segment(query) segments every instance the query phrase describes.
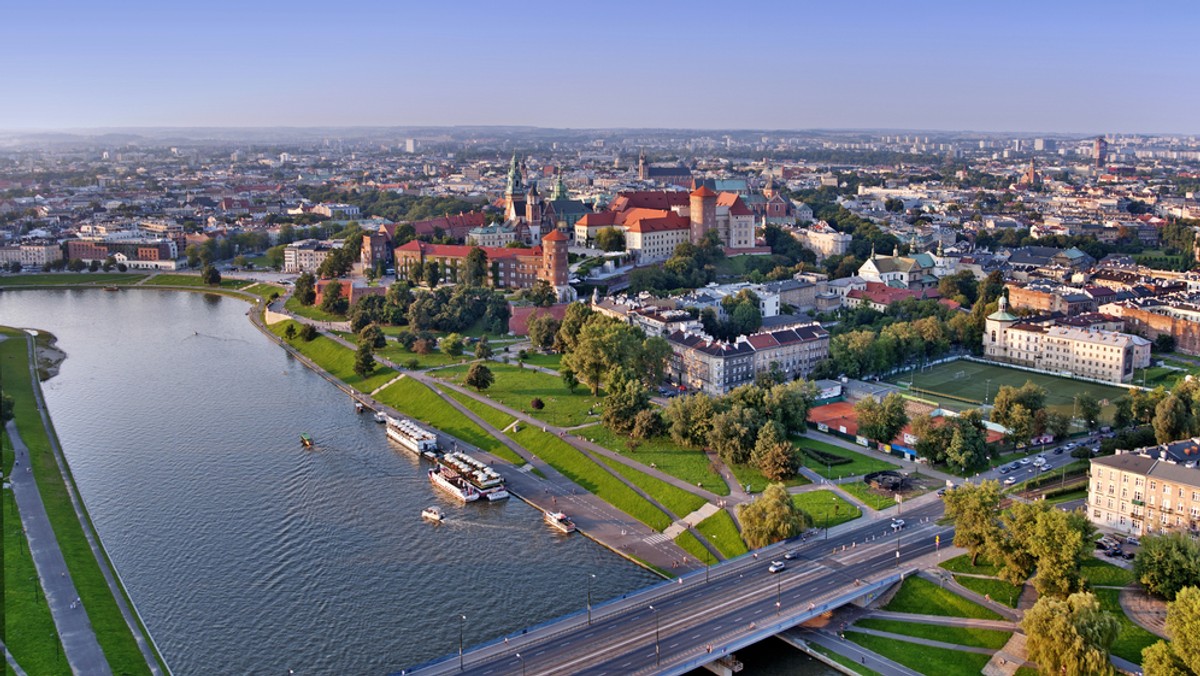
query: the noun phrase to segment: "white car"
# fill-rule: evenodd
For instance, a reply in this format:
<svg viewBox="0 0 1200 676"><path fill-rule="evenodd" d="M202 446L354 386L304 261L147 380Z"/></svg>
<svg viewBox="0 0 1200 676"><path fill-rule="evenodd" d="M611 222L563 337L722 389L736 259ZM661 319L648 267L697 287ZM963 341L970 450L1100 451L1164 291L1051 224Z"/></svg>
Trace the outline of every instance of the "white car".
<svg viewBox="0 0 1200 676"><path fill-rule="evenodd" d="M781 561L772 561L768 569L770 573L776 573L781 571L785 569L786 565L784 561L780 560Z"/></svg>
<svg viewBox="0 0 1200 676"><path fill-rule="evenodd" d="M1030 459L1026 457L1019 459L1019 463L1022 465L1027 465L1030 463Z"/></svg>
<svg viewBox="0 0 1200 676"><path fill-rule="evenodd" d="M1016 483L1016 478L1011 476L1007 478L1006 478L1003 483L1005 485L1012 485Z"/></svg>
<svg viewBox="0 0 1200 676"><path fill-rule="evenodd" d="M1043 466L1046 462L1045 458L1041 456L1038 456L1033 459L1032 463L1035 467L1039 467Z"/></svg>
<svg viewBox="0 0 1200 676"><path fill-rule="evenodd" d="M905 524L905 520L898 518L894 518L891 523L891 527L895 530L899 530L904 528Z"/></svg>

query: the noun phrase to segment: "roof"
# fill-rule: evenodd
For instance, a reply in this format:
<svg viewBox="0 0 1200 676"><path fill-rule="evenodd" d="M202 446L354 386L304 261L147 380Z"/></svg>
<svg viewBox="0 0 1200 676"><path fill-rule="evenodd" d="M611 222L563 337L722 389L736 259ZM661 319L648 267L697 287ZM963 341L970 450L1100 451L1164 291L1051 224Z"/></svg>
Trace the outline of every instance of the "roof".
<svg viewBox="0 0 1200 676"><path fill-rule="evenodd" d="M628 231L641 233L674 230L686 230L690 229L691 222L689 218L681 216L674 212L656 212L652 210L634 210L640 212L650 212L650 213L636 214L630 218L625 220L624 226Z"/></svg>
<svg viewBox="0 0 1200 676"><path fill-rule="evenodd" d="M693 191L689 194L692 197L696 197L707 198L716 197L718 193L716 193L705 185L702 185L701 187Z"/></svg>
<svg viewBox="0 0 1200 676"><path fill-rule="evenodd" d="M730 215L735 216L753 215L753 213L745 204L740 196L735 193L729 192L722 192L718 197L717 202L717 206L728 206Z"/></svg>
<svg viewBox="0 0 1200 676"><path fill-rule="evenodd" d="M568 241L568 237L555 227L549 233L542 238L543 242L549 241L552 242L557 242Z"/></svg>
<svg viewBox="0 0 1200 676"><path fill-rule="evenodd" d="M623 211L633 208L647 208L665 210L669 210L673 207L686 207L689 203L688 194L681 191L626 191L618 194L608 206L611 211Z"/></svg>
<svg viewBox="0 0 1200 676"><path fill-rule="evenodd" d="M394 249L399 252L418 252L428 256L436 256L452 258L465 258L472 249L479 248L485 252L489 260L526 256L531 257L542 257L542 250L540 246L528 248L490 247L480 247L465 245L432 244L416 240L412 240Z"/></svg>

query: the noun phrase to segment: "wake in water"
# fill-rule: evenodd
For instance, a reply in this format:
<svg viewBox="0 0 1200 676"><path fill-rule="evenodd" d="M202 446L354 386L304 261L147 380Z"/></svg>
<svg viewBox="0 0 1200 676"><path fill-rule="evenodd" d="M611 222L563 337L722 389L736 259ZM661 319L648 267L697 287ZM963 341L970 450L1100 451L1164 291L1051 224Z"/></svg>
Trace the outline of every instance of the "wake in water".
<svg viewBox="0 0 1200 676"><path fill-rule="evenodd" d="M249 345L249 342L240 338L231 338L208 334L202 333L198 331L194 331L192 336L185 337L184 340L189 340L195 338L204 338L224 342L235 342Z"/></svg>

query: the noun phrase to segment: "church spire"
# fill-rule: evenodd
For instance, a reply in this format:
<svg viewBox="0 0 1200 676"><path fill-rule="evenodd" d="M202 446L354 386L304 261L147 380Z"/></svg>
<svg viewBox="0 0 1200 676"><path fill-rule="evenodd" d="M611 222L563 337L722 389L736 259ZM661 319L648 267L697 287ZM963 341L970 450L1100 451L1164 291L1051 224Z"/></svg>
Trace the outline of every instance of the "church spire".
<svg viewBox="0 0 1200 676"><path fill-rule="evenodd" d="M560 170L557 175L555 184L554 184L552 192L552 200L568 199L568 192L563 179L562 175Z"/></svg>
<svg viewBox="0 0 1200 676"><path fill-rule="evenodd" d="M522 167L518 162L516 152L514 152L511 159L507 182L506 195L522 195L525 191L523 186Z"/></svg>

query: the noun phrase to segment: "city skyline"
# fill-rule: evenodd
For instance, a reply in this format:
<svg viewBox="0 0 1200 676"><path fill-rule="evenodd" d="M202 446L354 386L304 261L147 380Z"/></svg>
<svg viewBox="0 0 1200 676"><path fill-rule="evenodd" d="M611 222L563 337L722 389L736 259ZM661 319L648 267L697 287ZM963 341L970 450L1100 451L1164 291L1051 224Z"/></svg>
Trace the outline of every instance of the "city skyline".
<svg viewBox="0 0 1200 676"><path fill-rule="evenodd" d="M335 8L308 3L209 4L202 15L191 8L133 3L117 8L64 1L52 7L24 5L11 8L0 32L0 54L9 64L9 103L0 113L0 130L37 130L154 127L327 127L512 125L552 128L823 129L951 130L1059 134L1128 133L1197 133L1191 109L1200 103L1200 95L1183 86L1197 52L1187 35L1200 9L1184 3L1160 3L1144 35L1129 35L1127 11L1114 3L1006 4L1002 7L961 7L941 2L909 3L901 14L891 4L869 3L851 8L764 3L742 10L706 3L607 4L602 6L536 4L516 10L496 4L458 5L455 14L436 7L359 3Z"/></svg>

